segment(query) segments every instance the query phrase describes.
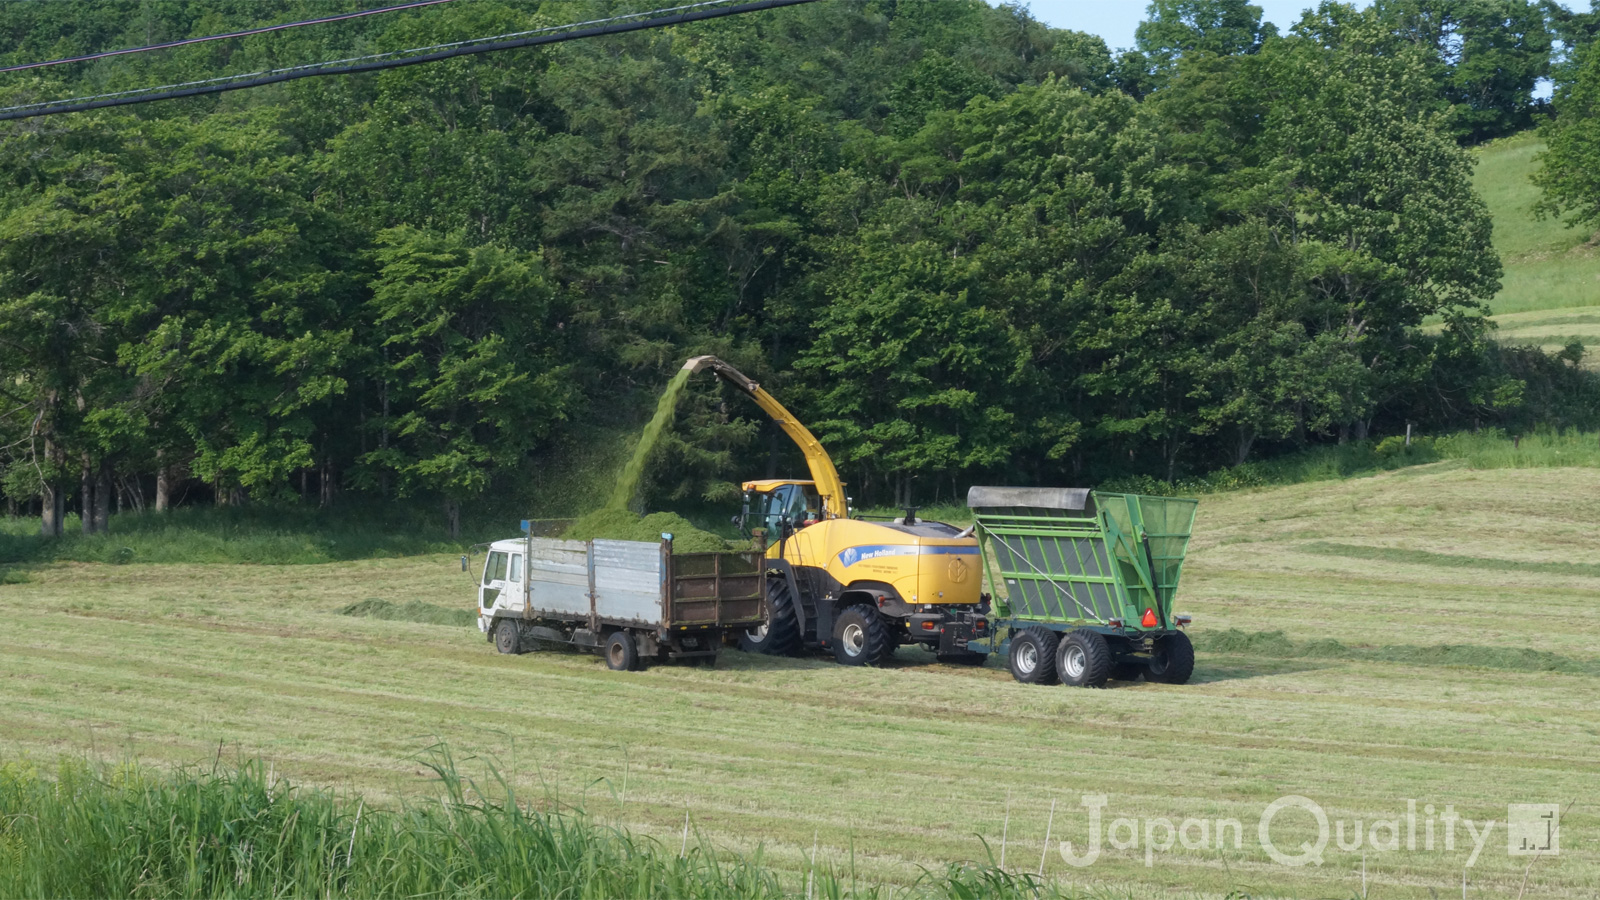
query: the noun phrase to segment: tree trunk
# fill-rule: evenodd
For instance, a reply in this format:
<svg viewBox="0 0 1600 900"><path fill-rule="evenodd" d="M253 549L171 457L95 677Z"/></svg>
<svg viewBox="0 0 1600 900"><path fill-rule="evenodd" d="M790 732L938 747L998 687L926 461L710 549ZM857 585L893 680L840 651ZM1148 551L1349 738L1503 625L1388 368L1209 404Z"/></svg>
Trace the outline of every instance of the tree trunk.
<svg viewBox="0 0 1600 900"><path fill-rule="evenodd" d="M319 506L325 508L332 504L334 494L333 483L333 471L330 458L325 457L322 463L319 476Z"/></svg>
<svg viewBox="0 0 1600 900"><path fill-rule="evenodd" d="M59 537L63 536L64 494L57 486L47 483L41 488L41 532L44 537Z"/></svg>
<svg viewBox="0 0 1600 900"><path fill-rule="evenodd" d="M96 481L93 508L95 533L109 533L110 502L113 489L113 479L110 463L102 458L99 466Z"/></svg>
<svg viewBox="0 0 1600 900"><path fill-rule="evenodd" d="M1243 465L1247 460L1256 438L1255 432L1251 429L1240 428L1236 447L1235 466Z"/></svg>
<svg viewBox="0 0 1600 900"><path fill-rule="evenodd" d="M1353 424L1353 433L1355 441L1365 441L1368 437L1371 419L1359 418Z"/></svg>
<svg viewBox="0 0 1600 900"><path fill-rule="evenodd" d="M164 512L169 509L171 501L172 481L171 466L161 463L162 451L158 451L157 455L158 463L155 492L154 507L157 512Z"/></svg>
<svg viewBox="0 0 1600 900"><path fill-rule="evenodd" d="M460 537L460 502L454 499L445 499L444 508L449 536L452 540Z"/></svg>
<svg viewBox="0 0 1600 900"><path fill-rule="evenodd" d="M85 535L96 534L96 520L94 512L96 479L88 454L84 453L81 457L80 490L80 522L81 532Z"/></svg>

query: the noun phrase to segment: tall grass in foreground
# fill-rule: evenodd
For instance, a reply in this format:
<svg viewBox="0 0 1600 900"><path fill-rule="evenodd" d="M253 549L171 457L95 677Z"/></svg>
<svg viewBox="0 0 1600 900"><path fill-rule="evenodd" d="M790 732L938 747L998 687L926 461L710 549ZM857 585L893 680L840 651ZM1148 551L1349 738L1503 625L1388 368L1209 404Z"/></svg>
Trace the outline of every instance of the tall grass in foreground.
<svg viewBox="0 0 1600 900"><path fill-rule="evenodd" d="M521 806L503 781L487 792L457 773L446 754L429 763L440 778L437 797L392 808L371 808L360 797L292 786L269 776L259 761L236 769L158 773L132 766L97 768L81 762L66 763L51 777L23 760L0 765L0 896L11 898L102 897L367 897L764 898L781 896L1067 898L1062 888L988 866L953 866L904 888L889 888L828 867L781 878L756 852L749 857L718 851L697 836L679 849L592 821L580 813L544 813Z"/></svg>

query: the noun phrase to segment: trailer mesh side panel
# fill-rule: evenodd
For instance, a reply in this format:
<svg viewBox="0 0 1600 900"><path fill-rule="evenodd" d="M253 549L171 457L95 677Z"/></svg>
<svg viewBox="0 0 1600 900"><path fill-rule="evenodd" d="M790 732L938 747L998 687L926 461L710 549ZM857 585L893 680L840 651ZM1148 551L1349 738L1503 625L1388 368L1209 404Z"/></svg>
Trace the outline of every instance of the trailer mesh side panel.
<svg viewBox="0 0 1600 900"><path fill-rule="evenodd" d="M1012 617L1050 622L1106 624L1115 618L1130 626L1137 624L1142 610L1155 607L1164 623L1168 620L1197 506L1195 500L1080 491L997 488L974 488L971 495L988 579ZM1030 503L1036 493L1039 505L976 505L994 501Z"/></svg>

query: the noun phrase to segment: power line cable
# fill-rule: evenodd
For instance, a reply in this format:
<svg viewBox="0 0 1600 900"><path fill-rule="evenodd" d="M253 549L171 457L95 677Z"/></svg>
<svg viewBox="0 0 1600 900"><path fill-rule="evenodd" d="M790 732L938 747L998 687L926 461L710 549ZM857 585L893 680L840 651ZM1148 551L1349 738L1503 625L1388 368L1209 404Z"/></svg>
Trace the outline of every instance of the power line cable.
<svg viewBox="0 0 1600 900"><path fill-rule="evenodd" d="M222 34L191 38L151 45L106 51L79 56L0 67L0 73L21 71L66 64L91 61L110 57L154 51L231 38L245 37L306 26L331 23L380 14L442 4L452 0L417 0L400 5L364 10L314 19L295 21Z"/></svg>
<svg viewBox="0 0 1600 900"><path fill-rule="evenodd" d="M765 0L727 5L729 0L707 0L703 2L606 18L410 49L191 82L0 108L0 121L20 119L232 91L305 78L361 73L439 61L446 59L662 27L814 2L816 0Z"/></svg>

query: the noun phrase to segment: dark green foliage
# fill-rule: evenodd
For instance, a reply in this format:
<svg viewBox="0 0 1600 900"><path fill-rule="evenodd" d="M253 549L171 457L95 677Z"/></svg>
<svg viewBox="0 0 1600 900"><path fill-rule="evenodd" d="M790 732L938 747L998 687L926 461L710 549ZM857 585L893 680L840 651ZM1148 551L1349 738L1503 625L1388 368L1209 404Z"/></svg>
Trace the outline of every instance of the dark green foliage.
<svg viewBox="0 0 1600 900"><path fill-rule="evenodd" d="M65 498L90 532L103 530L111 508L294 499L329 507L364 497L436 503L450 536L463 511L493 504L581 514L606 492L555 490L573 455L608 465L684 357L716 352L778 394L834 451L862 504L955 499L969 481L1079 482L1143 474L1168 481L1261 455L1404 428L1591 426L1600 392L1574 364L1495 349L1479 317L1500 273L1458 135L1474 139L1525 124L1548 36L1520 0L1324 5L1286 37L1237 0L1162 0L1140 32L1140 51L1116 61L1097 37L1045 27L1017 5L842 0L677 28L181 101L0 126L0 449L5 497L48 514ZM610 3L486 0L0 77L0 100L71 96L472 37L591 17ZM21 62L327 14L358 3L132 1L0 6L1 61ZM741 478L798 472L798 458L742 397L696 378L640 479L645 504L732 504ZM1582 213L1583 131L1552 142L1552 200ZM1581 109L1585 90L1573 79L1557 100Z"/></svg>

